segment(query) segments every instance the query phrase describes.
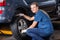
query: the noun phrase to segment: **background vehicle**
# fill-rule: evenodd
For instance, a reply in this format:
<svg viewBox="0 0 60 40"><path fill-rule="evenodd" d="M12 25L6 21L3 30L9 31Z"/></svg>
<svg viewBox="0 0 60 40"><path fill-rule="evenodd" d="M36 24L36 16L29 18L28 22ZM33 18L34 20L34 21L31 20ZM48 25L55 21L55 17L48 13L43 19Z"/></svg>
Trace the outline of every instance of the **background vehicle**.
<svg viewBox="0 0 60 40"><path fill-rule="evenodd" d="M40 7L40 9L42 9L46 11L47 13L48 11L48 13L51 18L52 21L53 19L53 21L59 18L57 11L58 11L58 6L57 8L58 4L57 2L59 1L55 0L0 0L0 24L7 23L9 23L10 26L13 34L14 36L17 40L22 36L20 32L21 29L24 29L28 27L32 22L31 22L27 20L23 17L17 16L16 15L20 13L23 13L29 16L33 16L35 14L32 14L32 13L29 6L30 4L31 3L36 1L36 3L37 1Z"/></svg>

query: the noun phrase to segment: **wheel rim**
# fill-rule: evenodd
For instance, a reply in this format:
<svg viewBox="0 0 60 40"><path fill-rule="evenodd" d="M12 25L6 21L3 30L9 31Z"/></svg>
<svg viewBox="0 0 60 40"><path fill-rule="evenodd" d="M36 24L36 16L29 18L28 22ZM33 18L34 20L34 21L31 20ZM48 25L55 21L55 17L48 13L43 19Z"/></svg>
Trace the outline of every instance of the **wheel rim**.
<svg viewBox="0 0 60 40"><path fill-rule="evenodd" d="M22 30L27 28L27 24L25 20L24 19L20 19L18 22L18 25L17 23L19 33L21 33L21 29Z"/></svg>

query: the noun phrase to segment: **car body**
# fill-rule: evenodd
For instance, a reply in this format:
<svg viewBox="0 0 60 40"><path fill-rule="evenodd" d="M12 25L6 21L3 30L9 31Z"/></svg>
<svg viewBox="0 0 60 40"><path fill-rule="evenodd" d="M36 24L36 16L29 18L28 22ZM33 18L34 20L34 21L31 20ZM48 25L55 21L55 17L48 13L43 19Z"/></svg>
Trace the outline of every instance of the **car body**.
<svg viewBox="0 0 60 40"><path fill-rule="evenodd" d="M35 1L38 2L39 5L41 9L43 9L48 12L52 12L57 10L55 10L56 8L56 1L54 0L45 0L47 1L41 0L28 0L30 1L26 0L1 0L0 3L0 23L7 23L11 22L16 13L17 12L18 14L18 11L16 11L16 9L20 10L22 9L22 11L25 10L29 16L32 15L30 12L29 4ZM30 14L31 15L28 14L29 12ZM54 13L49 13L52 14ZM20 9L18 9L18 8L19 8Z"/></svg>

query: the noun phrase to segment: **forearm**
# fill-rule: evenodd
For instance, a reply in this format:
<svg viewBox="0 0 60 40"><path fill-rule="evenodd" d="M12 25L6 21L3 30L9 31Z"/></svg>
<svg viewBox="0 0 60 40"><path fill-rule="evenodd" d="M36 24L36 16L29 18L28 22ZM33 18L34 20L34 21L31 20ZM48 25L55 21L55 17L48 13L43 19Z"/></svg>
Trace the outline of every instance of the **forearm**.
<svg viewBox="0 0 60 40"><path fill-rule="evenodd" d="M35 28L37 24L38 23L34 21L32 24L32 25L29 26L29 28Z"/></svg>
<svg viewBox="0 0 60 40"><path fill-rule="evenodd" d="M35 26L30 25L29 28L35 28Z"/></svg>
<svg viewBox="0 0 60 40"><path fill-rule="evenodd" d="M24 15L24 19L25 18L30 21L31 21L31 17L30 17L26 15Z"/></svg>

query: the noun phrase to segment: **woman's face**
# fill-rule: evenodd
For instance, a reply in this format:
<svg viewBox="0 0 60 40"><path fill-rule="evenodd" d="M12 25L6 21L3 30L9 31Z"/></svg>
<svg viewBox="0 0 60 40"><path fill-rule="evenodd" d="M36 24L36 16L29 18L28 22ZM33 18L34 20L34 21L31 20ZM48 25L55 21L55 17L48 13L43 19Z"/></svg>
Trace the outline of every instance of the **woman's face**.
<svg viewBox="0 0 60 40"><path fill-rule="evenodd" d="M35 13L38 11L38 6L37 6L33 4L34 5L29 6L31 7L31 10L34 14Z"/></svg>

